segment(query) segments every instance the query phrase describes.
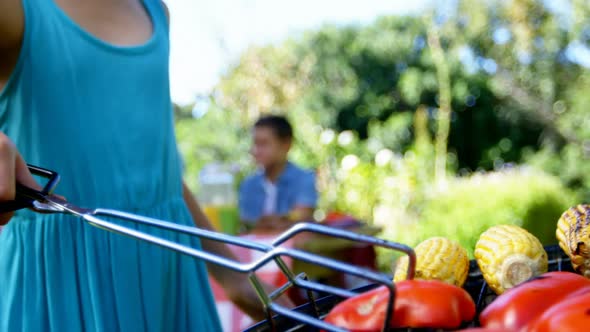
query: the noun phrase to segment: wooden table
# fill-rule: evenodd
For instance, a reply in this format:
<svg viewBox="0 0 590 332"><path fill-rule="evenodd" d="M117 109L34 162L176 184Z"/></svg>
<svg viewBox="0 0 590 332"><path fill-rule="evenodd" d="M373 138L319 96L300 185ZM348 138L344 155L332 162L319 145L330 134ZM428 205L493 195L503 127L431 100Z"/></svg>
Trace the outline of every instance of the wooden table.
<svg viewBox="0 0 590 332"><path fill-rule="evenodd" d="M348 249L359 248L365 248L369 245L362 243L356 243L352 241L319 234L306 232L296 235L292 240L291 247L341 261L347 262L347 257L343 257L343 253ZM305 262L298 260L293 260L292 267L294 273L298 274L304 272L311 279L324 279L332 277L338 273L338 272L328 268ZM379 227L364 224L364 225L348 227L338 227L358 234L374 236L382 231ZM251 235L266 237L278 236L282 231L254 230Z"/></svg>

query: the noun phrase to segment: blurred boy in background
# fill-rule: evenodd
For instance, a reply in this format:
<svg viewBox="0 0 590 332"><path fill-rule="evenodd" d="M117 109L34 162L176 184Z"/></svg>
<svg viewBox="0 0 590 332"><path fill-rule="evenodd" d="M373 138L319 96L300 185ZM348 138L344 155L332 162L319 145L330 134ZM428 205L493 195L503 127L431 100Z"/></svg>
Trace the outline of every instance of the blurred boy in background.
<svg viewBox="0 0 590 332"><path fill-rule="evenodd" d="M253 144L251 152L259 169L256 173L246 178L241 184L239 194L239 203L240 217L243 227L247 231L254 229L275 230L281 231L300 221L312 221L318 198L315 181L315 174L311 171L302 169L288 160L288 154L293 142L293 129L286 117L271 115L260 118L255 124L253 130Z"/></svg>

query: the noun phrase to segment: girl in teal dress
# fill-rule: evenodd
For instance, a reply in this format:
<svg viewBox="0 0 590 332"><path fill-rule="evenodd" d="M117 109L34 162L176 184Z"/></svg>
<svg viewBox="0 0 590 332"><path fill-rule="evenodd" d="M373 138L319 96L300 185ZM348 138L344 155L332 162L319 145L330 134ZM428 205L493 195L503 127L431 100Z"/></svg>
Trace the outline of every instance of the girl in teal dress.
<svg viewBox="0 0 590 332"><path fill-rule="evenodd" d="M206 219L182 182L180 160L175 141L172 106L169 90L169 46L167 12L160 0L79 1L65 0L4 0L0 7L0 50L5 53L0 58L0 130L5 134L0 136L0 198L7 199L14 195L9 181L31 183L22 161L58 171L63 177L57 191L79 206L111 208L190 225L195 220L199 226L208 227ZM92 227L75 218L62 215L40 215L28 210L17 211L0 234L0 331L220 331L220 326L204 263L159 247ZM242 307L257 318L261 318L262 311L245 277L219 268L211 267L211 272ZM115 40L121 35L142 36L142 24L152 23L146 41L130 46L117 46L90 32L99 18L103 17L103 35ZM8 31L17 32L17 52L5 52L2 43L10 42ZM208 250L229 256L226 246L203 242ZM189 240L150 228L150 233L182 241ZM78 24L70 12L81 18L94 17L85 24ZM116 25L122 17L129 20L129 26ZM98 4L96 11L87 16L93 2ZM191 240L194 247L200 246L199 240ZM10 216L1 216L5 223Z"/></svg>

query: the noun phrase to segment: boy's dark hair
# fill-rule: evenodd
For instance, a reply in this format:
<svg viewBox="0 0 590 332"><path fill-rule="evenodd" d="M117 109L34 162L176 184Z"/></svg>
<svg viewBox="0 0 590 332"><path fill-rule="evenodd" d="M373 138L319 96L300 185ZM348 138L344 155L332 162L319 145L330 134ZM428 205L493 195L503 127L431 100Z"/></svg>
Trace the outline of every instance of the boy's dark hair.
<svg viewBox="0 0 590 332"><path fill-rule="evenodd" d="M289 140L293 139L293 131L292 127L289 122L284 116L271 115L261 117L254 125L254 128L259 128L261 127L270 128L279 139L284 140Z"/></svg>

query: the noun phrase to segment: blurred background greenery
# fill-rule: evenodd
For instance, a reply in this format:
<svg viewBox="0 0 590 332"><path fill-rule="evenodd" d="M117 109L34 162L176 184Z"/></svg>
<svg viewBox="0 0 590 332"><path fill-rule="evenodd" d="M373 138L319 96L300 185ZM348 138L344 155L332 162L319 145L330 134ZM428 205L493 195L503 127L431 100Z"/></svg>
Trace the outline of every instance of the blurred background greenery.
<svg viewBox="0 0 590 332"><path fill-rule="evenodd" d="M292 156L294 162L317 170L321 201L316 216L319 221L329 211L345 212L384 228L381 237L413 245L430 236L440 235L459 240L470 252L480 233L493 224L508 223L524 226L547 244L555 243L554 232L556 220L568 206L590 200L590 118L586 109L590 102L590 2L583 0L555 1L517 0L457 0L455 10L431 11L419 16L383 16L369 25L326 25L276 44L249 48L223 77L213 91L192 105L175 108L178 141L185 159L186 175L193 190L199 191L198 173L207 163L218 162L234 165L238 181L254 168L249 154L250 126L261 114L278 113L287 115L295 127L296 141ZM380 252L379 259L384 270L391 264L391 255Z"/></svg>

